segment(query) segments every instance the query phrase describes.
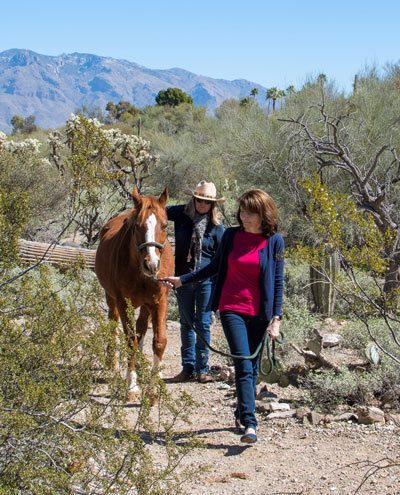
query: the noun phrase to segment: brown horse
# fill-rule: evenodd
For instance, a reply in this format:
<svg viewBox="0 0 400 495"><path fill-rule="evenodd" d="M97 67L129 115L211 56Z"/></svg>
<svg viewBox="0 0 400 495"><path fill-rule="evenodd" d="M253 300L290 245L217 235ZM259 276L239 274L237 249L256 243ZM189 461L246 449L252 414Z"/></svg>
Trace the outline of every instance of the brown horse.
<svg viewBox="0 0 400 495"><path fill-rule="evenodd" d="M159 198L152 196L141 196L135 187L132 194L135 207L108 221L101 231L99 247L96 254L95 271L99 280L105 291L109 312L109 318L118 321L120 316L131 353L128 362L127 376L128 386L128 400L133 400L139 392L137 380L135 359L133 349L142 348L145 334L151 317L153 329L153 341L154 367L159 370L166 346L166 317L168 289L157 279L172 275L174 265L172 248L167 238L167 217L165 209L168 197L166 188ZM131 302L134 308L140 307L140 312L136 324L136 332L130 327L127 312L127 300ZM113 333L116 340L117 328ZM117 367L116 356L113 363Z"/></svg>

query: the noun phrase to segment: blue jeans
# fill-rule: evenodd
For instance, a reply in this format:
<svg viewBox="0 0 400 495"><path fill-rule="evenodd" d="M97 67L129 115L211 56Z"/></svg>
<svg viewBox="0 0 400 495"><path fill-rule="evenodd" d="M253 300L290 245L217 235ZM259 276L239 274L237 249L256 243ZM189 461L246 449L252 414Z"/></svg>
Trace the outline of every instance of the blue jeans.
<svg viewBox="0 0 400 495"><path fill-rule="evenodd" d="M250 316L244 315L230 311L225 311L221 313L221 320L224 332L230 348L231 354L244 356L248 356L254 353L261 341L265 333L268 323L257 316ZM235 374L235 380L237 396L237 408L235 412L235 417L240 420L241 424L246 427L257 428L257 421L255 415L255 388L257 383L260 355L251 360L234 360Z"/></svg>
<svg viewBox="0 0 400 495"><path fill-rule="evenodd" d="M207 343L210 343L211 303L212 282L209 278L204 281L186 285L179 288L176 291L180 316L181 344L181 354L183 370L191 373L195 371L197 373L208 373L209 369L208 362L208 349L201 339L196 337L194 329L205 339Z"/></svg>

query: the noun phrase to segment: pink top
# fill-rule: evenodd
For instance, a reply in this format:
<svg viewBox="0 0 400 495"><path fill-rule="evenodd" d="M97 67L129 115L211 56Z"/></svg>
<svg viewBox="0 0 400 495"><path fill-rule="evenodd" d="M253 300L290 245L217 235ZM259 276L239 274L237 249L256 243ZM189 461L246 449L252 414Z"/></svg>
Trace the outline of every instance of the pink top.
<svg viewBox="0 0 400 495"><path fill-rule="evenodd" d="M233 248L228 257L228 268L219 303L219 311L232 311L251 316L259 314L260 298L260 270L259 251L267 245L267 239L261 234L250 233L242 231L238 231L234 237Z"/></svg>

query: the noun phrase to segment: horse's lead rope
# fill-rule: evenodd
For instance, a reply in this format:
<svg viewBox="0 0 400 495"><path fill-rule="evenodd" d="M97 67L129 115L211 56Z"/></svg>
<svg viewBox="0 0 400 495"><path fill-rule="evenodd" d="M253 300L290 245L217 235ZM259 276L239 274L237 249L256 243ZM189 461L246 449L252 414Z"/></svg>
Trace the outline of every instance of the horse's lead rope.
<svg viewBox="0 0 400 495"><path fill-rule="evenodd" d="M266 375L271 373L275 369L276 365L275 349L276 345L276 340L272 340L272 346L266 330L260 343L252 355L248 356L244 356L236 355L213 348L199 332L195 328L195 326L188 315L185 308L181 307L180 309L185 320L194 331L196 335L206 346L211 351L222 356L238 360L251 360L257 358L260 354L260 370L262 374ZM265 347L267 350L267 357L268 367L266 371L262 364L262 357ZM282 336L278 343L282 343L283 337ZM177 297L176 292L174 287L175 296Z"/></svg>

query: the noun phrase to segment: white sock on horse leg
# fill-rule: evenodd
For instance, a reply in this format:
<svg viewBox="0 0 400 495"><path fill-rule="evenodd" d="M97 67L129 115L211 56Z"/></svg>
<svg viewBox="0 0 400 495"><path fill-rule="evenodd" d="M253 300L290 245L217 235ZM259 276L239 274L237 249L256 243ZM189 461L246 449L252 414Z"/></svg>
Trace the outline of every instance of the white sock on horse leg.
<svg viewBox="0 0 400 495"><path fill-rule="evenodd" d="M132 371L128 370L127 373L126 377L128 386L128 392L138 392L141 390L140 389L137 383L137 375L136 371Z"/></svg>
<svg viewBox="0 0 400 495"><path fill-rule="evenodd" d="M162 368L161 370L162 361L155 353L153 356L153 369L157 370L158 372L159 377L162 378Z"/></svg>

